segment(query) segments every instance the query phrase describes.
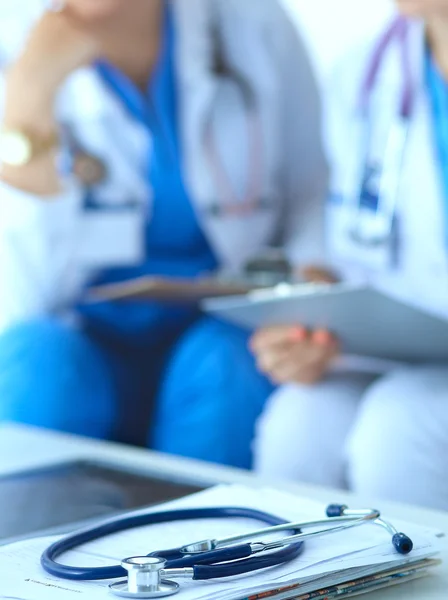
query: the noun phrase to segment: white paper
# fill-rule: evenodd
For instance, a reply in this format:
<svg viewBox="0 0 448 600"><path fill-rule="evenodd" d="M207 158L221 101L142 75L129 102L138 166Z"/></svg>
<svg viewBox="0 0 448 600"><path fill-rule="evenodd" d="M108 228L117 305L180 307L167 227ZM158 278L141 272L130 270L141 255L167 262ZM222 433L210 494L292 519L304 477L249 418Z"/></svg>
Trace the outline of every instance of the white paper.
<svg viewBox="0 0 448 600"><path fill-rule="evenodd" d="M208 582L183 582L179 600L227 600L244 596L244 592L273 589L303 579L353 567L399 563L404 559L394 551L389 534L381 528L369 524L341 533L307 541L304 553L294 561L283 566L224 580ZM144 555L158 549L176 547L188 542L226 536L241 531L249 531L262 526L252 521L235 519L218 520L214 519L165 524L145 527L110 536L84 546L75 552L70 552L62 558L65 565L100 566L119 563L121 559L129 556ZM109 582L73 582L56 579L46 574L40 566L40 554L56 538L31 540L0 548L0 576L1 582L0 599L12 598L22 600L65 600L86 598L90 600L110 598L107 587ZM263 510L293 521L314 520L325 515L325 505L311 501L299 499L291 495L267 489L257 490L239 486L220 486L169 504L163 507L242 506ZM421 527L394 522L395 526L412 537L415 545L409 559L433 555L437 550L436 532ZM270 538L263 535L263 542Z"/></svg>

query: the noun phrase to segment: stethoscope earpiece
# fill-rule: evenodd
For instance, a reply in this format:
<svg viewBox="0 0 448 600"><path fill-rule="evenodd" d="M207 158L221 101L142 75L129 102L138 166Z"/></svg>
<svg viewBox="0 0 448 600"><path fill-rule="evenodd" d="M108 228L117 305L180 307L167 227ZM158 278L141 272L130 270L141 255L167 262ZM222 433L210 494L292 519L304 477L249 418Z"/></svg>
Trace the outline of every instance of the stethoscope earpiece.
<svg viewBox="0 0 448 600"><path fill-rule="evenodd" d="M329 518L340 517L344 515L344 511L348 509L349 508L345 505L332 504L326 507L326 516Z"/></svg>
<svg viewBox="0 0 448 600"><path fill-rule="evenodd" d="M403 533L396 533L392 538L392 542L395 549L399 554L405 555L411 552L413 548L413 542L408 536Z"/></svg>

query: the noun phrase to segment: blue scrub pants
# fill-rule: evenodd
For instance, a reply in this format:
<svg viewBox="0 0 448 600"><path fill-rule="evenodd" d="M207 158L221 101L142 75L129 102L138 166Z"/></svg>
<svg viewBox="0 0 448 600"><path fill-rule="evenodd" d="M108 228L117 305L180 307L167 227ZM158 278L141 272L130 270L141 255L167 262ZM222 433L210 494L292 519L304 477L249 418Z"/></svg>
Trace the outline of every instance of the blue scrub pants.
<svg viewBox="0 0 448 600"><path fill-rule="evenodd" d="M0 337L0 421L14 421L91 437L143 444L160 451L249 469L252 462L251 446L255 422L272 390L270 384L256 371L253 359L247 349L247 335L236 328L207 318L200 318L180 334L157 344L127 346L94 334L73 329L55 320L39 321L14 327Z"/></svg>

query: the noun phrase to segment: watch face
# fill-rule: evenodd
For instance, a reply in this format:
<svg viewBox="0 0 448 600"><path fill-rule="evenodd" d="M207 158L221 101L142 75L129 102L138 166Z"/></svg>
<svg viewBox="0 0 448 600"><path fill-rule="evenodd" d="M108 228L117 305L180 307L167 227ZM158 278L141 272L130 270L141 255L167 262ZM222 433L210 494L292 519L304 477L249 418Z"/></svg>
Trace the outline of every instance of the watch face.
<svg viewBox="0 0 448 600"><path fill-rule="evenodd" d="M32 150L31 143L27 136L19 132L12 132L3 132L0 137L0 162L6 164L14 166L22 166L26 164L30 161L32 154Z"/></svg>

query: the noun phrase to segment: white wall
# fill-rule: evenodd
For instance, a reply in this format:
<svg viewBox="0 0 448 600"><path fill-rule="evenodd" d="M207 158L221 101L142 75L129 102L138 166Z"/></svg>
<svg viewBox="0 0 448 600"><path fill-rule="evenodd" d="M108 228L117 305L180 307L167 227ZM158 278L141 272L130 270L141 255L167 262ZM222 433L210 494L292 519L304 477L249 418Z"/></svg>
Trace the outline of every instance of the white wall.
<svg viewBox="0 0 448 600"><path fill-rule="evenodd" d="M319 76L324 77L340 57L348 52L353 45L360 44L375 33L380 31L392 14L392 7L391 0L283 0L301 28L304 37L309 46L310 52Z"/></svg>

